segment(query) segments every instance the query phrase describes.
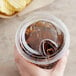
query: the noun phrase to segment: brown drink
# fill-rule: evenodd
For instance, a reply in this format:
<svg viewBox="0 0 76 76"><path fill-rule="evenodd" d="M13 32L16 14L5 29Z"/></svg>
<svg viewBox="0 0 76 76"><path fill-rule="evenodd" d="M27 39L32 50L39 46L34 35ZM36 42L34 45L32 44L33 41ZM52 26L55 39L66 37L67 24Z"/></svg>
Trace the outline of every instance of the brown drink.
<svg viewBox="0 0 76 76"><path fill-rule="evenodd" d="M34 60L36 62L41 61L39 62L44 61L45 61L49 62L51 58L61 51L64 44L64 36L62 31L53 24L47 21L41 20L40 21L36 21L38 22L33 23L27 27L27 28L25 32L25 40L27 44L29 47L30 48L35 52L31 52L33 51L27 49L24 45L25 45L21 40L20 44L22 49L27 56L28 57L32 60ZM40 64L34 64L42 68L49 69L53 67L57 62L56 60L54 63L42 64L44 65Z"/></svg>
<svg viewBox="0 0 76 76"><path fill-rule="evenodd" d="M36 67L37 66L45 69L50 69L57 63L59 59L61 59L66 52L69 47L70 38L68 30L63 22L59 19L53 16L51 16L50 12L35 12L28 16L22 24L17 32L16 37L16 44L17 50L22 57L24 58L27 63L33 63L31 64L36 66L34 68L33 66L34 70ZM30 64L29 66L31 66Z"/></svg>

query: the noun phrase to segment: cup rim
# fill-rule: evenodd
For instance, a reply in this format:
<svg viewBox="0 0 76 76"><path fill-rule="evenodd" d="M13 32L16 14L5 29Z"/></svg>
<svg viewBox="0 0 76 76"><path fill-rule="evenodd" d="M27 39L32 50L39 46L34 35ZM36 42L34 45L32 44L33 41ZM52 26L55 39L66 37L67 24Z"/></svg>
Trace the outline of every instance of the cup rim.
<svg viewBox="0 0 76 76"><path fill-rule="evenodd" d="M30 62L37 64L42 64L40 65L45 64L49 64L54 62L60 59L65 53L68 49L70 44L70 36L67 28L65 24L58 18L52 15L50 15L50 12L45 12L41 11L43 12L35 12L30 15L23 21L16 34L15 41L17 49L17 50L22 57ZM20 31L20 30L23 26L23 25L27 24L27 25L31 24L36 21L40 19L41 19L48 21L52 23L56 26L61 29L64 34L65 38L65 44L63 48L62 47L62 51L61 51L56 55L53 57L52 58L48 63L48 61L44 62L40 62L38 61L32 60L26 57L25 54L20 47L18 40L18 37L21 37L17 35L19 35ZM35 18L38 17L38 19L33 20L31 19ZM45 18L48 18L46 19L42 19ZM42 16L43 18L41 18ZM39 17L40 17L40 18L39 19Z"/></svg>

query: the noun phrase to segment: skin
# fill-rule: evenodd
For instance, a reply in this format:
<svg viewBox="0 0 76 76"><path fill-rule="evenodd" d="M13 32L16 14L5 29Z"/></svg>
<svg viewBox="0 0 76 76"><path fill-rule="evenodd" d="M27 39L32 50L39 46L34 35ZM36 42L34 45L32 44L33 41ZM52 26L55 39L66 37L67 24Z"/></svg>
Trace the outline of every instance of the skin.
<svg viewBox="0 0 76 76"><path fill-rule="evenodd" d="M68 50L65 55L61 58L53 68L49 70L43 69L40 68L36 66L31 63L30 63L23 58L18 52L19 51L15 50L15 61L17 65L19 72L21 76L63 76L65 68L67 61L67 59L69 52Z"/></svg>

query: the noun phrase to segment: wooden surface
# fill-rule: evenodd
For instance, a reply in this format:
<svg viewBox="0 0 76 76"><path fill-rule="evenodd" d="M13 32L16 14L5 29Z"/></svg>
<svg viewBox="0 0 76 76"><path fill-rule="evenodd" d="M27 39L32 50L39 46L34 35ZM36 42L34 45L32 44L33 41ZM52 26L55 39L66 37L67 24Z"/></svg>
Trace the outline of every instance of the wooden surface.
<svg viewBox="0 0 76 76"><path fill-rule="evenodd" d="M26 16L19 16L21 17L16 17L9 19L0 19L0 76L20 76L15 63L14 60L14 51L15 39L15 35L18 28L20 24L24 19ZM76 37L76 0L57 0L50 6L51 10L50 8L51 14L52 14L56 16L62 20L67 26L69 30L71 37L70 50L70 54L68 59L68 63L66 68L64 76L75 76L76 74L76 39L75 41ZM43 2L44 4L44 1Z"/></svg>

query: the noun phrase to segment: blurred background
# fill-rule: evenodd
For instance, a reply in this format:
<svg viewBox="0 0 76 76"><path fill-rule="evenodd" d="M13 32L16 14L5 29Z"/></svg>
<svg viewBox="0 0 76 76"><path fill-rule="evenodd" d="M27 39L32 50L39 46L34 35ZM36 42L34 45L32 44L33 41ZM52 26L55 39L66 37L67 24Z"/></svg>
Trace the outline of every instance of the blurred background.
<svg viewBox="0 0 76 76"><path fill-rule="evenodd" d="M45 5L49 3L49 1L50 1L52 0L48 0L48 1L46 4L46 1L40 0L41 2L38 1L38 4L36 0L35 0L35 2L32 2L25 10L25 12L21 13L17 16L9 19L4 19L0 18L0 76L20 76L14 60L14 53L15 39L15 35L17 30L20 25L20 24L24 19L24 17L25 19L27 15L23 15L27 12L28 14L28 12L33 10L39 7L41 7ZM76 36L76 0L53 0L55 1L51 3L50 8L51 14L56 16L62 20L66 25L69 30L71 38L70 49L69 47L70 51L70 54L68 58L68 62L66 67L64 76L72 76L76 74L76 58L75 60L76 56L76 40L75 42ZM35 8L32 7L36 6L35 7Z"/></svg>

